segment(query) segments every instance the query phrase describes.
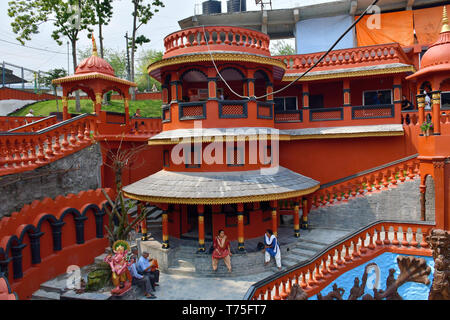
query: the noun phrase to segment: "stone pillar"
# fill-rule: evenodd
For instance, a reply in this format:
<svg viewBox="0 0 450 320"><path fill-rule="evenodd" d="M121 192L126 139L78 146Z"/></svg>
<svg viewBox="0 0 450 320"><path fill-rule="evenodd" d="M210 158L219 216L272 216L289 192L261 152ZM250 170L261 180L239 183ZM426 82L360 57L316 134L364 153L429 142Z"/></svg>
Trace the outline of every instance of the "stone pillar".
<svg viewBox="0 0 450 320"><path fill-rule="evenodd" d="M41 262L40 249L40 237L45 233L41 232L37 232L29 235L30 237L30 244L32 260L31 262L33 265L38 264Z"/></svg>
<svg viewBox="0 0 450 320"><path fill-rule="evenodd" d="M84 221L88 218L84 216L74 217L75 222L76 232L76 243L79 244L84 244L85 241L84 236Z"/></svg>
<svg viewBox="0 0 450 320"><path fill-rule="evenodd" d="M66 223L62 221L58 221L54 223L51 223L52 230L53 244L53 250L56 251L61 251L62 249L62 238L61 227Z"/></svg>
<svg viewBox="0 0 450 320"><path fill-rule="evenodd" d="M419 125L421 125L424 123L425 119L425 94L419 94L415 97L417 98L418 112L418 117Z"/></svg>
<svg viewBox="0 0 450 320"><path fill-rule="evenodd" d="M295 199L294 206L294 235L296 238L300 237L300 226L299 207L299 203L298 199Z"/></svg>
<svg viewBox="0 0 450 320"><path fill-rule="evenodd" d="M100 212L95 213L96 233L96 238L103 238L104 236L104 231L103 218L105 214L104 211L100 211Z"/></svg>
<svg viewBox="0 0 450 320"><path fill-rule="evenodd" d="M206 251L205 246L205 237L204 218L204 205L199 205L197 206L198 216L198 241L199 247L197 253L201 253Z"/></svg>
<svg viewBox="0 0 450 320"><path fill-rule="evenodd" d="M351 105L351 93L350 84L350 80L346 79L343 82L343 95L344 107L350 107Z"/></svg>
<svg viewBox="0 0 450 320"><path fill-rule="evenodd" d="M162 215L162 219L163 239L162 249L167 249L170 247L169 240L169 227L168 222L169 224L168 217L168 204L165 204L161 207L163 211Z"/></svg>
<svg viewBox="0 0 450 320"><path fill-rule="evenodd" d="M63 96L62 99L63 115L63 120L67 120L69 119L68 106L68 98L67 96Z"/></svg>
<svg viewBox="0 0 450 320"><path fill-rule="evenodd" d="M433 91L432 93L431 91L432 99L432 116L434 127L433 135L440 135L441 133L440 109L441 107L441 92L439 91Z"/></svg>
<svg viewBox="0 0 450 320"><path fill-rule="evenodd" d="M13 264L13 279L21 279L23 276L22 255L22 250L27 246L24 244L20 244L16 246L12 246L11 250L12 254Z"/></svg>
<svg viewBox="0 0 450 320"><path fill-rule="evenodd" d="M238 251L243 252L245 251L244 240L244 206L242 203L238 203L237 205L237 209L238 229Z"/></svg>
<svg viewBox="0 0 450 320"><path fill-rule="evenodd" d="M421 215L421 221L426 221L426 196L425 198L426 192L426 187L425 182L426 181L422 180L422 184L420 186L420 197Z"/></svg>
<svg viewBox="0 0 450 320"><path fill-rule="evenodd" d="M277 207L277 201L272 201L270 202L272 209L272 230L275 236L277 236L278 235L277 230L278 224Z"/></svg>
<svg viewBox="0 0 450 320"><path fill-rule="evenodd" d="M308 204L309 206L308 200L307 198L303 198L302 205L302 212L303 210L302 219L302 229L308 229L308 217L309 209Z"/></svg>

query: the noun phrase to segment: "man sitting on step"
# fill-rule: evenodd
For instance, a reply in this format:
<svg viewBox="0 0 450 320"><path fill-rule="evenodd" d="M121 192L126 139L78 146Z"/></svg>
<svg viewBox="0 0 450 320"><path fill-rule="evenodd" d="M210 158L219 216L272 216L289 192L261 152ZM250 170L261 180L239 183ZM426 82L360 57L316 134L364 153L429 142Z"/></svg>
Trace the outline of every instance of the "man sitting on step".
<svg viewBox="0 0 450 320"><path fill-rule="evenodd" d="M148 276L145 276L138 273L136 267L136 256L132 256L131 261L132 263L128 268L132 276L132 284L135 285L143 285L145 294L145 298L146 297L150 299L155 299L156 297L155 295L151 293L151 291L155 291Z"/></svg>
<svg viewBox="0 0 450 320"><path fill-rule="evenodd" d="M137 266L137 270L140 274L148 276L150 280L153 287L155 286L159 286L158 281L159 283L159 275L160 273L158 269L159 268L157 260L149 258L149 253L145 251L144 251L138 261Z"/></svg>

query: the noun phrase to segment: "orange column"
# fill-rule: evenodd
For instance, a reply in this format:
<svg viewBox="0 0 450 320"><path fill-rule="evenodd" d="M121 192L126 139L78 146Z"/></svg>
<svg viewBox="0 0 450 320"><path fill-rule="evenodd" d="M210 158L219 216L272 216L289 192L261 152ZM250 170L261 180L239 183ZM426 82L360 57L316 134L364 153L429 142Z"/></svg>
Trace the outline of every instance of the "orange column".
<svg viewBox="0 0 450 320"><path fill-rule="evenodd" d="M277 210L277 201L271 201L272 213L272 230L275 236L277 236L278 219Z"/></svg>
<svg viewBox="0 0 450 320"><path fill-rule="evenodd" d="M217 89L216 78L214 77L209 77L207 78L208 82L208 98L211 99L217 99Z"/></svg>
<svg viewBox="0 0 450 320"><path fill-rule="evenodd" d="M426 190L426 185L422 184L420 186L420 196L421 214L421 221L425 221L426 219L426 200L425 196ZM422 176L421 177L421 182L423 183L425 182Z"/></svg>
<svg viewBox="0 0 450 320"><path fill-rule="evenodd" d="M238 229L238 250L242 252L245 251L244 240L244 215L243 217L244 211L244 207L242 203L238 203L237 206Z"/></svg>
<svg viewBox="0 0 450 320"><path fill-rule="evenodd" d="M145 217L141 222L141 232L142 236L141 239L142 241L146 241L148 240L147 227L147 221ZM137 216L139 216L141 214L142 210L142 203L139 201L137 205Z"/></svg>
<svg viewBox="0 0 450 320"><path fill-rule="evenodd" d="M303 85L302 83L302 92L303 104L303 108L309 108L309 87L308 83L304 83Z"/></svg>
<svg viewBox="0 0 450 320"><path fill-rule="evenodd" d="M449 217L445 217L448 213L448 204L447 204L445 185L446 185L445 176L445 159L434 159L433 162L433 170L434 172L433 177L435 184L435 220L437 229L449 230L450 224Z"/></svg>
<svg viewBox="0 0 450 320"><path fill-rule="evenodd" d="M395 115L396 122L394 123L401 123L401 114L402 94L402 90L401 77L397 76L394 79L393 92Z"/></svg>
<svg viewBox="0 0 450 320"><path fill-rule="evenodd" d="M424 123L425 119L425 94L419 94L415 97L417 98L418 112L418 117L419 125L421 125ZM422 133L421 135L423 135Z"/></svg>
<svg viewBox="0 0 450 320"><path fill-rule="evenodd" d="M199 237L198 241L199 245L197 253L198 252L205 252L205 237L204 218L204 205L199 205L197 206L198 216L198 237Z"/></svg>
<svg viewBox="0 0 450 320"><path fill-rule="evenodd" d="M124 104L125 120L126 124L129 124L130 117L129 112L129 99L130 98L126 97L124 99Z"/></svg>
<svg viewBox="0 0 450 320"><path fill-rule="evenodd" d="M96 93L95 94L96 99L95 104L95 114L100 115L101 109L102 98L102 94L98 92Z"/></svg>
<svg viewBox="0 0 450 320"><path fill-rule="evenodd" d="M266 94L268 95L266 99L268 101L273 101L273 84L271 82L267 82L269 83L266 83Z"/></svg>
<svg viewBox="0 0 450 320"><path fill-rule="evenodd" d="M167 86L167 85L162 84L164 85L161 85L162 91L162 104L167 104L171 102L169 101L168 100L168 90L169 90Z"/></svg>
<svg viewBox="0 0 450 320"><path fill-rule="evenodd" d="M295 199L294 206L294 235L296 238L300 237L300 226L299 207L299 200L297 199Z"/></svg>
<svg viewBox="0 0 450 320"><path fill-rule="evenodd" d="M248 78L247 80L248 92L248 96L251 97L255 96L255 79L253 78Z"/></svg>
<svg viewBox="0 0 450 320"><path fill-rule="evenodd" d="M346 79L346 80L343 81L343 88L344 102L344 106L351 106L351 96L350 81Z"/></svg>
<svg viewBox="0 0 450 320"><path fill-rule="evenodd" d="M169 244L169 235L168 216L168 204L162 204L161 208L163 211L162 215L162 219L163 239L162 249L167 249L170 247Z"/></svg>
<svg viewBox="0 0 450 320"><path fill-rule="evenodd" d="M440 135L441 133L440 115L441 99L441 95L440 91L433 91L432 93L431 91L432 97L432 112L433 116L432 116L434 127L433 135Z"/></svg>
<svg viewBox="0 0 450 320"><path fill-rule="evenodd" d="M304 198L303 197L302 208L303 213L302 218L302 229L308 229L308 222L309 204L308 199Z"/></svg>

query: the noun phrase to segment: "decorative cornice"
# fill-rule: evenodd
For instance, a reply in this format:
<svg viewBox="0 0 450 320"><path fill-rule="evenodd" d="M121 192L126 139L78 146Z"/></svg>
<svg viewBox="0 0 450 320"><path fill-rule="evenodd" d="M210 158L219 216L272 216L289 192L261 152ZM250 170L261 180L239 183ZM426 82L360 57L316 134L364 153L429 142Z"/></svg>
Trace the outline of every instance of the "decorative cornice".
<svg viewBox="0 0 450 320"><path fill-rule="evenodd" d="M137 87L137 84L133 82L104 74L100 73L90 73L88 74L82 74L78 75L76 74L69 76L61 78L56 79L52 81L52 84L60 84L84 80L98 79L107 80L113 82L124 84L133 87Z"/></svg>
<svg viewBox="0 0 450 320"><path fill-rule="evenodd" d="M312 75L305 75L302 79L298 80L300 82L305 81L309 81L326 79L349 78L354 77L369 76L387 74L392 74L408 72L416 72L414 66L406 66L408 67L390 68L383 69L377 70L368 70L356 71L337 73L328 74ZM292 81L298 78L298 76L293 76L286 73L281 81L288 82Z"/></svg>
<svg viewBox="0 0 450 320"><path fill-rule="evenodd" d="M211 53L215 61L226 61L247 62L251 62L270 65L278 67L286 71L286 66L284 62L274 58L255 55L235 53L229 53ZM147 70L149 74L150 73L155 70L159 69L163 67L175 65L179 64L199 62L211 62L211 55L208 53L200 53L202 54L197 54L178 56L173 57L161 60L150 65Z"/></svg>

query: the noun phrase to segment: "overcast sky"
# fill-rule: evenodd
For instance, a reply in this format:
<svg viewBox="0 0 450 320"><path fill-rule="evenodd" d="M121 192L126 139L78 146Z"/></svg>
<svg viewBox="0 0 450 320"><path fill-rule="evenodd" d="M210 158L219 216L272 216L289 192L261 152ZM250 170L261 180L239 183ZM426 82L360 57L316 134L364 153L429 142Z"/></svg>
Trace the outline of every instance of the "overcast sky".
<svg viewBox="0 0 450 320"><path fill-rule="evenodd" d="M67 45L60 46L50 37L53 29L51 22L40 25L40 33L33 36L32 40L25 45L57 52L46 52L20 46L10 26L12 19L7 15L8 0L0 0L0 62L3 61L35 70L40 70L44 71L55 68L62 68L67 69ZM163 40L166 35L180 29L178 21L193 15L197 3L197 13L200 13L202 0L163 0L165 7L160 9L147 25L141 27L138 33L144 35L151 39L150 43L144 45L144 47L163 51ZM131 0L115 0L114 5L114 15L112 21L104 30L104 47L121 50L125 49L125 32L131 32L132 22L131 12L132 8ZM288 8L329 1L333 0L272 0L274 9ZM82 33L78 47L86 47L91 45L86 33ZM247 0L247 10L259 10L254 0ZM222 12L226 12L226 1L222 0ZM19 45L7 43L1 40L14 42ZM72 66L72 61L70 61L70 72L73 73Z"/></svg>

